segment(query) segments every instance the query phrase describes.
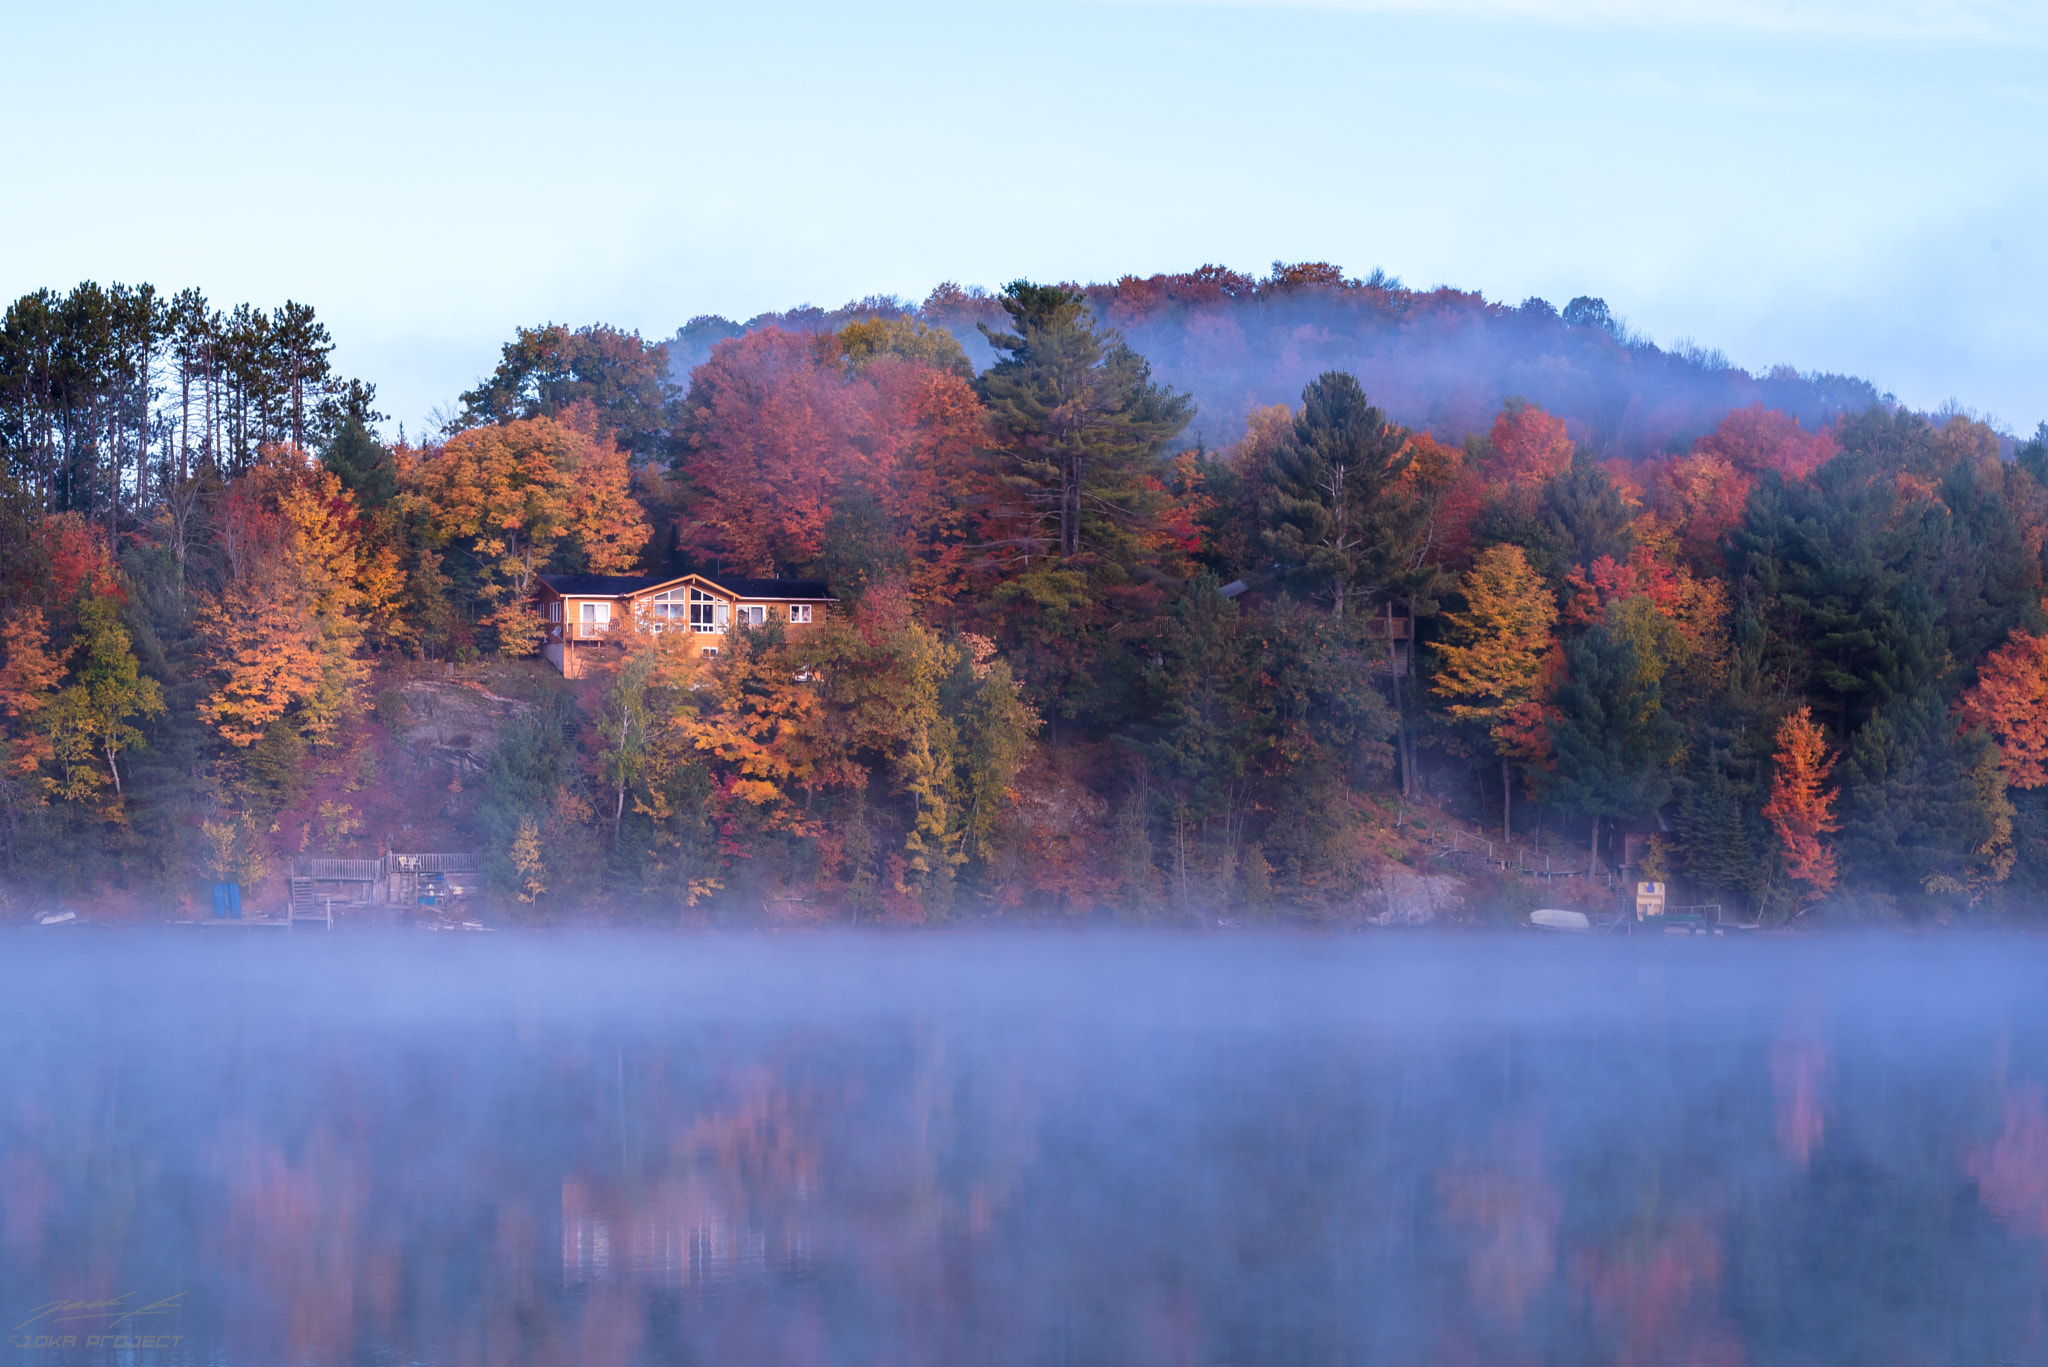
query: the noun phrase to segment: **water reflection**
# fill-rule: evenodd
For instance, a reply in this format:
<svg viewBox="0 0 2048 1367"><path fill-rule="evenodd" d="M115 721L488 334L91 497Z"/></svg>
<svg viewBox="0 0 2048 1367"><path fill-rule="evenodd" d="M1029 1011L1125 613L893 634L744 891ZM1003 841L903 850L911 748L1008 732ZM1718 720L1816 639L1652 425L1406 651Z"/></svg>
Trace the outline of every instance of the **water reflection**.
<svg viewBox="0 0 2048 1367"><path fill-rule="evenodd" d="M2048 1014L2034 986L2048 951L2028 942L1579 945L1344 939L499 940L488 944L13 939L0 1035L0 1300L14 1361L249 1364L1038 1363L1732 1364L2042 1362L2048 1269Z"/></svg>

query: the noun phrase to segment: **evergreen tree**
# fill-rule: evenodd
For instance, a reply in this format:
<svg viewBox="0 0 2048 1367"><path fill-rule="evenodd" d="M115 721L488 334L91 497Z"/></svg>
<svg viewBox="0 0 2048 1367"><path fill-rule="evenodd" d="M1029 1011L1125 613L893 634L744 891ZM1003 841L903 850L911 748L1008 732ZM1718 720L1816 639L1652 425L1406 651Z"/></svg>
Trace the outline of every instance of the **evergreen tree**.
<svg viewBox="0 0 2048 1367"><path fill-rule="evenodd" d="M1006 287L1000 301L1015 331L981 330L1001 357L977 381L999 449L1001 481L1017 502L1020 524L1004 544L1019 559L1051 555L1098 574L1110 567L1121 580L1142 553L1141 534L1150 528L1163 500L1159 456L1193 417L1189 398L1152 382L1149 364L1113 330L1099 327L1078 291L1017 281Z"/></svg>
<svg viewBox="0 0 2048 1367"><path fill-rule="evenodd" d="M1705 894L1724 896L1750 891L1755 881L1756 861L1741 806L1739 790L1712 756L1702 762L1698 775L1689 783L1678 813L1677 828L1679 852L1683 868Z"/></svg>
<svg viewBox="0 0 2048 1367"><path fill-rule="evenodd" d="M538 417L557 418L579 401L592 403L604 427L621 448L644 460L675 452L674 433L681 416L681 391L670 377L665 344L645 342L638 334L599 324L573 329L553 323L519 330L514 340L503 347L501 361L491 377L460 396L463 407L451 430Z"/></svg>
<svg viewBox="0 0 2048 1367"><path fill-rule="evenodd" d="M1544 485L1541 517L1550 530L1553 542L1562 546L1572 565L1586 567L1603 555L1623 562L1628 556L1633 541L1629 529L1636 513L1610 478L1585 449L1575 449L1568 467Z"/></svg>
<svg viewBox="0 0 2048 1367"><path fill-rule="evenodd" d="M390 452L375 435L374 427L386 417L374 410L375 386L351 380L339 396L323 404L318 418L328 435L320 454L322 464L337 476L363 509L373 509L386 503L398 492L396 469Z"/></svg>
<svg viewBox="0 0 2048 1367"><path fill-rule="evenodd" d="M1980 732L1959 738L1937 691L1929 689L1888 704L1853 737L1841 765L1842 834L1839 846L1845 871L1865 886L1901 893L1909 906L1929 906L1925 898L1961 891L1970 875L1970 854L1993 838L1992 814L1980 807L1973 772L1980 750L1989 745Z"/></svg>
<svg viewBox="0 0 2048 1367"><path fill-rule="evenodd" d="M1596 627L1571 646L1568 656L1569 675L1556 692L1548 725L1554 768L1537 777L1544 800L1587 817L1591 828L1591 868L1596 871L1601 820L1644 815L1664 803L1672 788L1666 768L1681 746L1680 727L1662 709L1659 684L1646 676L1634 646L1604 625Z"/></svg>
<svg viewBox="0 0 2048 1367"><path fill-rule="evenodd" d="M1790 482L1769 471L1761 477L1734 537L1741 566L1776 609L1785 667L1795 679L1808 679L1838 718L1838 731L1851 729L1875 709L1899 699L1915 697L1934 684L1946 661L1947 639L1937 615L1929 561L1947 521L1947 510L1902 492L1899 483L1860 457L1842 456L1821 467L1810 480Z"/></svg>
<svg viewBox="0 0 2048 1367"><path fill-rule="evenodd" d="M1405 569L1398 553L1420 511L1411 501L1392 497L1392 489L1409 463L1405 433L1371 405L1354 375L1331 371L1322 375L1303 389L1303 410L1295 419L1291 436L1274 455L1267 478L1265 543L1270 553L1289 567L1289 577L1332 603L1334 616L1344 617L1347 601L1374 590L1387 591Z"/></svg>

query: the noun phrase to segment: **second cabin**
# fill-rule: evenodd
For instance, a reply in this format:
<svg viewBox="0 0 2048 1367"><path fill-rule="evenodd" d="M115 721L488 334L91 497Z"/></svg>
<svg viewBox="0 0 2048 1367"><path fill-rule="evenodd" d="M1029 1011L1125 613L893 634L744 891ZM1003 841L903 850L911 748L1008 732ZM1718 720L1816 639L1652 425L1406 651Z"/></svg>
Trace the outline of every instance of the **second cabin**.
<svg viewBox="0 0 2048 1367"><path fill-rule="evenodd" d="M542 656L568 677L577 676L577 652L604 647L632 630L687 632L704 637L703 654L716 657L719 641L735 622L761 626L773 620L798 633L820 623L834 600L824 580L767 579L695 573L664 577L542 574L534 579L533 604L545 623Z"/></svg>

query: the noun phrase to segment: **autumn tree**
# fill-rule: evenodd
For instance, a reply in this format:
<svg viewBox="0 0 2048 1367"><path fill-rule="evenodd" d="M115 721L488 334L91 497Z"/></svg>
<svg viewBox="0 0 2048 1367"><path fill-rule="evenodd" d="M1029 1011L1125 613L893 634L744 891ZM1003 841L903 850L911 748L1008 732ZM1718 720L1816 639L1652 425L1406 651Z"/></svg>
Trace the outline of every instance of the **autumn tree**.
<svg viewBox="0 0 2048 1367"><path fill-rule="evenodd" d="M1445 615L1446 641L1437 647L1441 663L1432 687L1439 696L1453 700L1447 710L1453 718L1483 724L1494 741L1501 766L1504 838L1511 838L1510 719L1536 696L1543 658L1549 650L1557 612L1552 594L1517 546L1502 544L1482 550L1463 582L1466 609Z"/></svg>
<svg viewBox="0 0 2048 1367"><path fill-rule="evenodd" d="M730 569L761 575L813 572L824 566L856 596L867 582L901 569L920 598L944 598L955 590L971 545L977 450L984 440L980 403L961 372L966 358L950 335L898 319L851 324L840 334L800 334L769 327L720 343L692 375L687 424L688 448L677 460L688 502L680 532L689 549Z"/></svg>
<svg viewBox="0 0 2048 1367"><path fill-rule="evenodd" d="M1713 431L1694 442L1693 453L1723 460L1733 469L1751 476L1771 469L1787 479L1805 479L1840 449L1831 431L1807 432L1791 414L1765 408L1760 402L1729 412Z"/></svg>
<svg viewBox="0 0 2048 1367"><path fill-rule="evenodd" d="M0 717L6 720L4 773L18 777L32 774L53 755L49 739L38 720L66 673L62 658L51 653L44 616L40 608L24 606L0 626Z"/></svg>
<svg viewBox="0 0 2048 1367"><path fill-rule="evenodd" d="M316 744L327 743L357 704L368 670L360 656L369 619L394 610L403 580L390 545L368 543L355 501L334 472L312 463L293 447L267 447L252 470L231 484L217 516L229 553L227 582L199 606L198 621L216 687L199 705L199 713L232 746L246 751L283 724Z"/></svg>
<svg viewBox="0 0 2048 1367"><path fill-rule="evenodd" d="M1509 399L1495 420L1484 443L1483 476L1489 483L1537 487L1565 472L1575 450L1563 420L1520 398Z"/></svg>
<svg viewBox="0 0 2048 1367"><path fill-rule="evenodd" d="M1784 718L1778 729L1775 770L1769 799L1761 811L1782 842L1787 875L1806 886L1805 901L1816 900L1833 888L1837 874L1834 850L1822 844L1821 837L1841 830L1832 812L1836 793L1822 788L1836 761L1828 753L1824 734L1812 720L1809 707L1803 706Z"/></svg>
<svg viewBox="0 0 2048 1367"><path fill-rule="evenodd" d="M131 723L136 719L153 717L164 710L159 683L141 674L115 597L91 593L80 603L78 611L77 661L69 683L51 701L44 718L52 750L50 765L55 774L45 782L53 793L70 803L89 803L104 784L112 784L115 814L123 792L119 755L144 744L144 734Z"/></svg>
<svg viewBox="0 0 2048 1367"><path fill-rule="evenodd" d="M2048 638L2014 628L2006 643L1991 653L1979 666L1977 682L1960 697L1957 712L1963 728L1983 727L1995 741L2007 785L2028 790L2048 784Z"/></svg>
<svg viewBox="0 0 2048 1367"><path fill-rule="evenodd" d="M459 554L472 589L506 654L531 654L537 646L541 626L528 601L534 575L550 568L617 575L633 568L650 532L632 492L626 453L597 432L594 409L573 405L561 418L537 417L466 430L405 461L400 473L403 503L419 518L432 549Z"/></svg>

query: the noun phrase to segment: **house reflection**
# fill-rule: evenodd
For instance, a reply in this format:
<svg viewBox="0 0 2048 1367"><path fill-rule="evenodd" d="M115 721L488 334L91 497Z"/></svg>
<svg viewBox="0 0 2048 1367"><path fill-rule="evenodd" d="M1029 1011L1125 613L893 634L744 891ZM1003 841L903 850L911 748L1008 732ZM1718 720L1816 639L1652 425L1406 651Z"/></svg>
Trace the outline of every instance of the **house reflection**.
<svg viewBox="0 0 2048 1367"><path fill-rule="evenodd" d="M802 1278L811 1271L811 1234L802 1219L778 1221L773 1229L736 1217L721 1196L725 1183L693 1177L664 1180L630 1197L616 1191L600 1192L582 1178L564 1178L561 1190L561 1256L563 1285L629 1285L683 1290L713 1288L770 1276Z"/></svg>

